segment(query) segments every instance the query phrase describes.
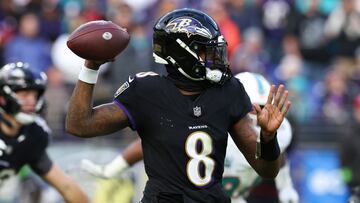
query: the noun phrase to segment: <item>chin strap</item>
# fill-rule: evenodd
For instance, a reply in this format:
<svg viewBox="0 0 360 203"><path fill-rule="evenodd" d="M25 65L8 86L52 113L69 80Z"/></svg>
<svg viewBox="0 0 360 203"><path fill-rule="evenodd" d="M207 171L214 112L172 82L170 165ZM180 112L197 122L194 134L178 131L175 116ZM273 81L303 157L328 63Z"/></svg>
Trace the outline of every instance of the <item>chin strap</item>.
<svg viewBox="0 0 360 203"><path fill-rule="evenodd" d="M196 78L192 77L185 72L180 66L178 69L179 72L189 79L193 80L194 81L202 81L206 79L202 78Z"/></svg>
<svg viewBox="0 0 360 203"><path fill-rule="evenodd" d="M34 114L28 114L21 112L20 112L16 114L15 113L14 117L16 121L23 125L27 125L33 123L38 117L38 115ZM7 125L7 126L11 128L14 127L8 120L3 117L4 110L0 107L0 121Z"/></svg>
<svg viewBox="0 0 360 203"><path fill-rule="evenodd" d="M16 98L16 94L9 86L5 85L0 90L1 95L6 98L7 102L4 106L0 106L0 113L5 113L10 115L14 117L16 121L23 125L31 124L32 123L40 116L36 113L38 113L42 110L44 105L44 101L43 96L40 96L37 101L35 108L35 113L28 114L28 113L21 112L21 105L17 99ZM3 118L4 123L10 127L12 127L12 125L7 121Z"/></svg>
<svg viewBox="0 0 360 203"><path fill-rule="evenodd" d="M17 121L23 125L31 124L31 123L35 122L36 118L37 120L38 115L34 114L28 114L21 112L20 112L16 114L15 113L14 117Z"/></svg>

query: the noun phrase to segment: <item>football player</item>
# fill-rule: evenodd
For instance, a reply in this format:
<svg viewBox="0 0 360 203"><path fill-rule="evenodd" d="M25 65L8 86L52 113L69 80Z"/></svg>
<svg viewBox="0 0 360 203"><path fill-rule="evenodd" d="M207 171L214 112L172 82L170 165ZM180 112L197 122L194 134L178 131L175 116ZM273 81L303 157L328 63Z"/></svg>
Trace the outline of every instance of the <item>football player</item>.
<svg viewBox="0 0 360 203"><path fill-rule="evenodd" d="M232 139L228 139L228 143L225 161L225 167L223 181L223 186L227 194L232 197L232 203L243 203L251 190L260 183L261 178L253 169L242 154L238 152L236 145ZM261 201L257 200L257 202L276 202L280 201L282 203L295 203L299 202L299 197L297 192L293 186L288 161L284 159L278 175L275 179L275 183L278 195L274 197L269 197L265 194L261 195L265 197ZM244 72L236 75L235 77L241 81L252 102L258 104L262 107L266 106L267 99L271 86L270 84L262 75L248 72ZM285 117L277 132L277 135L281 153L286 153L285 151L292 139L292 130L289 122ZM254 111L250 113L256 132L259 134L261 129L257 124L256 112ZM255 202L252 198L249 202Z"/></svg>
<svg viewBox="0 0 360 203"><path fill-rule="evenodd" d="M137 131L141 138L146 173L149 178L144 191L142 203L157 202L187 202L225 203L231 201L221 188L222 176L228 135L229 131L232 138L253 168L264 178L275 178L278 172L282 158L277 140L276 132L290 107L290 103L287 99L288 93L281 84L276 92L276 85L272 86L265 106L261 109L259 105L254 105L257 115L258 124L261 128L261 139L257 144L257 134L252 125L252 121L248 114L253 108L249 98L240 82L232 76L227 59L226 42L214 20L205 13L192 9L179 9L166 14L154 24L153 47L155 61L164 64L169 75L161 76L152 72L138 73L122 85L115 94L113 102L93 107L92 96L98 73L99 66L108 61L98 61L86 60L79 74L79 78L70 101L66 121L66 128L69 133L81 137L93 137L115 132L128 126Z"/></svg>
<svg viewBox="0 0 360 203"><path fill-rule="evenodd" d="M44 103L43 95L45 90L47 81L45 73L41 72L40 73L30 69L27 63L18 62L7 64L0 69L0 178L0 189L7 186L7 179L15 174L24 166L28 164L34 172L51 185L60 193L66 202L71 203L88 203L87 197L77 183L76 183L60 169L58 165L52 162L46 151L50 132L46 123L39 115Z"/></svg>
<svg viewBox="0 0 360 203"><path fill-rule="evenodd" d="M225 166L223 178L223 187L226 193L230 196L233 203L237 203L246 202L245 199L249 192L262 179L250 165L239 151L231 137L229 135L227 150L225 160ZM81 168L95 176L102 178L117 178L130 166L142 159L141 140L137 139L123 151L121 155L115 158L113 161L106 165L98 165L87 159L82 160ZM263 107L266 103L270 87L271 87L269 83L264 77L259 74L254 73L244 72L236 75L235 77L240 80L249 96L252 103L256 103ZM299 202L299 196L293 186L290 174L289 165L286 160L275 180L278 193L278 198L281 203L295 203ZM285 118L277 132L278 139L281 152L284 153L291 141L292 137L292 131L289 121ZM257 125L256 120L256 112L252 112L253 123L257 132L260 133L260 129Z"/></svg>

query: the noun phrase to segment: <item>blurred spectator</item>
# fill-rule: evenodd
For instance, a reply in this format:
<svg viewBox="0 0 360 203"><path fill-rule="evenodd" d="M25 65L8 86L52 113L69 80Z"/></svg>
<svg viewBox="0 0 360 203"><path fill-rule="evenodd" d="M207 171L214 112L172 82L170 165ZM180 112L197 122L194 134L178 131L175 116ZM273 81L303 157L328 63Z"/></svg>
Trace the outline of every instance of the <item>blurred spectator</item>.
<svg viewBox="0 0 360 203"><path fill-rule="evenodd" d="M350 103L350 96L348 93L348 88L345 75L343 74L335 68L330 71L325 75L324 84L325 91L322 99L323 109L323 113L328 120L337 124L342 124L346 123L349 119L349 115L348 110ZM339 63L335 66L340 66L344 64Z"/></svg>
<svg viewBox="0 0 360 203"><path fill-rule="evenodd" d="M352 119L355 124L355 129L357 125L360 126L360 107L359 103L360 99L360 47L356 49L354 59L354 63L353 63L351 68L348 68L348 73L347 78L349 90L349 94L352 100L353 100L353 104L352 108L349 109L352 114L354 118L355 119Z"/></svg>
<svg viewBox="0 0 360 203"><path fill-rule="evenodd" d="M62 23L62 28L63 32L69 32L71 31L67 30L71 25L70 25L74 19L81 15L85 20L86 21L101 20L105 19L106 14L106 10L103 10L101 1L105 1L103 0L85 0L87 1L81 0L59 0L58 5L58 6L61 10L63 12ZM109 10L111 10L111 6L113 5L109 5Z"/></svg>
<svg viewBox="0 0 360 203"><path fill-rule="evenodd" d="M245 71L258 73L267 75L267 71L271 72L270 61L269 55L263 47L263 35L260 29L254 27L246 30L244 34L244 38L243 43L236 48L233 55L230 68L231 68L233 73L236 74L240 72L245 72Z"/></svg>
<svg viewBox="0 0 360 203"><path fill-rule="evenodd" d="M318 9L319 11L327 16L328 15L335 9L340 2L340 0L318 0ZM309 6L309 1L307 0L294 0L295 2L296 9L302 13L304 13L308 10Z"/></svg>
<svg viewBox="0 0 360 203"><path fill-rule="evenodd" d="M113 14L112 16L109 16L110 20L111 20L120 26L127 29L128 32L131 32L132 30L135 17L134 14L132 7L125 3L120 1L121 2L117 4L116 9Z"/></svg>
<svg viewBox="0 0 360 203"><path fill-rule="evenodd" d="M127 5L132 8L133 16L135 19L135 21L142 21L142 22L146 21L146 24L148 24L150 28L154 20L152 15L158 7L157 5L159 1L157 0L108 0L107 12L107 18L112 19L114 15L118 12L118 6L121 2ZM151 29L147 30L147 34L152 34L150 33Z"/></svg>
<svg viewBox="0 0 360 203"><path fill-rule="evenodd" d="M111 102L108 98L112 98L114 93L123 83L129 79L129 76L134 76L136 73L150 71L155 71L159 73L165 72L165 70L154 70L152 64L153 64L152 49L152 41L147 34L145 27L145 21L137 21L142 19L136 18L133 8L128 4L124 2L120 1L113 3L113 10L108 14L111 21L127 29L131 37L127 48L118 55L113 62L107 64L108 67L100 69L103 71L99 78L102 82L95 87L94 98L94 105L106 102ZM119 138L119 133L122 134L121 139L129 138L132 139L135 137L135 132L127 129L112 134L115 140ZM148 20L147 18L142 20Z"/></svg>
<svg viewBox="0 0 360 203"><path fill-rule="evenodd" d="M352 68L350 74L349 79L351 87L352 95L355 95L360 93L360 47L358 47L355 52L354 61L354 68Z"/></svg>
<svg viewBox="0 0 360 203"><path fill-rule="evenodd" d="M18 1L13 1L19 6L23 6L25 10L30 11L37 13L40 13L42 9L42 3L45 1L41 0L24 0L26 1L22 0L23 1L16 0Z"/></svg>
<svg viewBox="0 0 360 203"><path fill-rule="evenodd" d="M58 6L62 12L62 28L61 26L62 32L70 32L68 29L70 26L72 20L78 16L79 16L82 10L83 6L82 1L63 0L59 0L58 5Z"/></svg>
<svg viewBox="0 0 360 203"><path fill-rule="evenodd" d="M51 45L49 41L47 41L39 35L40 28L39 19L36 13L28 12L23 14L19 22L18 33L6 44L4 52L5 61L6 63L19 61L23 61L28 63L34 68L38 69L38 71L42 71L47 72L48 69L52 67L52 63L50 55L50 51Z"/></svg>
<svg viewBox="0 0 360 203"><path fill-rule="evenodd" d="M133 8L134 12L134 13L141 14L140 12L142 12L146 10L157 2L157 0L123 0L124 2L125 3L129 5L129 6Z"/></svg>
<svg viewBox="0 0 360 203"><path fill-rule="evenodd" d="M287 34L294 35L299 40L299 44L302 56L306 60L311 62L322 63L329 62L330 56L327 50L326 42L324 36L324 28L326 20L326 16L320 12L319 7L319 0L306 0L303 2L306 6L304 13L300 13L294 10L289 16L287 26Z"/></svg>
<svg viewBox="0 0 360 203"><path fill-rule="evenodd" d="M301 86L297 86L297 88L301 87L303 93L307 94L307 96L301 94L298 96L304 96L304 102L299 103L300 107L305 105L307 110L297 112L304 119L313 114L314 110L323 106L319 103L321 96L318 92L318 88L321 86L319 81L322 81L324 76L328 70L327 69L332 59L330 50L324 35L324 28L326 20L326 16L320 12L319 5L319 0L307 0L302 2L304 6L300 13L297 10L293 9L288 18L287 29L287 36L284 38L291 38L297 41L299 51L303 59L302 66L301 75L291 82L297 81Z"/></svg>
<svg viewBox="0 0 360 203"><path fill-rule="evenodd" d="M235 23L230 17L227 10L226 11L225 3L221 0L206 0L208 1L203 1L203 8L207 14L214 18L214 19L218 24L221 32L225 38L228 44L228 53L229 59L231 59L236 47L240 44L241 34L240 35L240 30Z"/></svg>
<svg viewBox="0 0 360 203"><path fill-rule="evenodd" d="M157 2L150 7L147 13L148 17L142 20L142 21L147 24L145 25L147 29L146 30L149 39L152 39L153 27L153 26L157 20L159 20L160 17L173 10L181 8L182 6L186 6L186 4L182 4L184 0L157 0ZM154 62L154 66L160 67L159 66L158 64ZM197 1L200 2L202 1Z"/></svg>
<svg viewBox="0 0 360 203"><path fill-rule="evenodd" d="M103 76L103 80L104 79L107 86L96 86L101 89L97 92L104 92L103 98L109 98L109 93L111 96L119 86L128 79L129 75L134 75L139 72L151 71L151 62L153 61L152 54L151 39L148 38L144 26L143 22L139 22L135 21L133 10L128 4L124 3L120 3L117 7L117 11L111 19L113 22L127 29L131 36L131 38L128 46L121 54L116 57L114 62L110 63Z"/></svg>
<svg viewBox="0 0 360 203"><path fill-rule="evenodd" d="M70 33L84 23L95 20L100 20L104 19L104 13L99 9L97 9L98 1L96 0L89 0L84 2L80 2L62 1L65 10L64 23L65 32L56 38L51 49L51 57L57 69L48 72L49 77L53 77L53 80L49 79L51 81L54 81L54 84L49 86L50 91L47 92L46 97L49 102L49 106L46 118L56 135L63 135L65 112L66 114L66 103L68 100L78 78L78 74L85 60L76 55L67 47L66 43Z"/></svg>
<svg viewBox="0 0 360 203"><path fill-rule="evenodd" d="M275 71L276 77L278 80L282 81L286 81L298 76L301 74L304 74L302 68L303 70L303 59L299 49L299 44L297 38L293 36L288 36L286 37L285 37L282 44L283 46L282 48L284 53L282 58L278 66Z"/></svg>
<svg viewBox="0 0 360 203"><path fill-rule="evenodd" d="M159 19L162 16L167 13L180 7L181 0L158 0L158 3L156 5L156 9L155 20Z"/></svg>
<svg viewBox="0 0 360 203"><path fill-rule="evenodd" d="M0 6L1 10L0 8L1 17L7 16L11 16L13 17L17 16L16 6L15 1L11 0L3 0L1 1L0 2Z"/></svg>
<svg viewBox="0 0 360 203"><path fill-rule="evenodd" d="M313 111L309 110L312 108L311 103L311 88L309 78L304 68L304 62L302 57L300 53L298 41L296 37L292 36L286 36L283 41L283 48L284 54L278 66L275 70L275 79L285 84L290 93L289 98L296 107L290 110L290 114L298 121L302 122L307 120L311 115Z"/></svg>
<svg viewBox="0 0 360 203"><path fill-rule="evenodd" d="M66 105L68 101L70 96L66 91L63 85L63 81L64 77L60 71L56 68L51 68L47 73L49 80L49 84L46 91L44 95L47 102L46 104L46 108L44 117L52 131L52 135L56 138L61 138L64 134L65 117L66 109ZM78 66L76 69L80 69Z"/></svg>
<svg viewBox="0 0 360 203"><path fill-rule="evenodd" d="M17 21L14 15L14 13L12 13L12 9L7 6L7 4L5 4L6 0L0 2L0 64L4 64L4 58L3 54L5 45L13 36L15 34L17 23Z"/></svg>
<svg viewBox="0 0 360 203"><path fill-rule="evenodd" d="M241 32L243 35L245 30L251 27L261 27L261 10L258 6L257 4L244 0L227 0L227 7L226 7L228 11L230 16L234 21L239 28Z"/></svg>
<svg viewBox="0 0 360 203"><path fill-rule="evenodd" d="M98 9L97 0L87 0L84 2L85 4L81 14L87 20L85 21L101 20L105 18L104 11L102 11Z"/></svg>
<svg viewBox="0 0 360 203"><path fill-rule="evenodd" d="M42 35L52 42L60 35L62 31L61 28L61 20L60 11L56 1L43 1L43 3L40 16L41 22L41 27L40 25Z"/></svg>
<svg viewBox="0 0 360 203"><path fill-rule="evenodd" d="M342 172L343 178L349 189L353 189L360 186L360 175L359 171L360 165L360 138L359 134L360 126L360 94L354 98L352 106L353 107L352 114L353 118L351 123L352 127L352 130L350 134L345 134L340 140L340 149Z"/></svg>
<svg viewBox="0 0 360 203"><path fill-rule="evenodd" d="M57 70L48 71L49 78L53 84L48 85L48 90L45 94L45 97L48 102L48 106L45 117L49 125L53 131L53 134L59 138L64 134L64 121L66 110L66 105L72 91L78 78L79 72L85 60L76 55L67 47L66 43L70 33L67 32L60 35L54 42L51 51L51 56L54 64ZM83 16L77 16L72 18L73 20L69 21L69 26L68 30L71 32L83 23L85 23L85 20Z"/></svg>
<svg viewBox="0 0 360 203"><path fill-rule="evenodd" d="M57 38L53 44L51 52L51 56L55 66L58 68L63 76L65 84L68 88L70 93L74 86L77 80L80 69L85 60L76 55L67 47L66 43L71 32L77 28L77 27L86 22L83 16L77 16L72 19L69 24L69 28L67 28L69 32L64 33Z"/></svg>
<svg viewBox="0 0 360 203"><path fill-rule="evenodd" d="M291 7L290 0L263 0L262 3L263 15L263 19L262 19L265 30L269 32L266 33L271 37L275 37L277 38L282 36L286 20L286 18L291 9Z"/></svg>
<svg viewBox="0 0 360 203"><path fill-rule="evenodd" d="M272 61L277 63L281 57L281 43L285 33L286 23L288 14L291 10L292 6L291 5L292 0L261 0L262 12L262 21L265 37L266 35L265 48L270 52Z"/></svg>
<svg viewBox="0 0 360 203"><path fill-rule="evenodd" d="M324 29L326 37L334 41L336 46L335 54L340 56L352 58L354 54L355 49L360 45L360 14L358 10L356 10L356 0L342 0L342 2L330 15L327 21Z"/></svg>
<svg viewBox="0 0 360 203"><path fill-rule="evenodd" d="M360 94L359 94L354 98L353 103L353 112L354 120L357 126L360 127ZM360 146L359 144L358 146ZM359 183L360 185L360 182Z"/></svg>

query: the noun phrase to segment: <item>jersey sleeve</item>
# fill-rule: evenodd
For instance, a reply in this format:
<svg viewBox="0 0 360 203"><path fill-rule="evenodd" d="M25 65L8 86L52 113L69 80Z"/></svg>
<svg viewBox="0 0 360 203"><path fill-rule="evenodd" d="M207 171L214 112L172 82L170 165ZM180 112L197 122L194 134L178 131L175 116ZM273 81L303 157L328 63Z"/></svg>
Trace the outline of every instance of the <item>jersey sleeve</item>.
<svg viewBox="0 0 360 203"><path fill-rule="evenodd" d="M130 123L130 127L132 130L136 130L136 124L135 120L133 116L134 115L136 110L135 107L137 103L137 96L136 96L138 81L135 77L129 75L129 79L121 85L115 93L113 102L121 109L122 109L127 116Z"/></svg>
<svg viewBox="0 0 360 203"><path fill-rule="evenodd" d="M30 163L30 166L34 172L41 176L47 174L50 170L53 164L53 163L48 155L46 151L44 151L37 160Z"/></svg>
<svg viewBox="0 0 360 203"><path fill-rule="evenodd" d="M240 83L237 79L233 78L231 82L232 82L234 87L232 90L231 97L232 102L233 100L231 107L231 112L230 112L232 124L234 124L241 119L248 113L252 110L252 105L250 99L245 90L241 82Z"/></svg>
<svg viewBox="0 0 360 203"><path fill-rule="evenodd" d="M30 136L34 137L32 144L33 150L28 153L32 153L29 162L30 167L39 175L43 175L47 173L51 168L53 163L52 162L49 157L46 151L47 148L49 144L49 139L51 132L44 119L37 119L35 123L30 126L30 130L28 131L30 135Z"/></svg>
<svg viewBox="0 0 360 203"><path fill-rule="evenodd" d="M118 107L122 109L127 116L130 124L130 128L137 131L143 119L143 115L147 110L145 106L145 103L151 93L154 80L154 76L158 76L158 74L151 72L142 72L135 75L137 76L129 76L129 78L126 82L121 85L114 95L114 99L113 101Z"/></svg>

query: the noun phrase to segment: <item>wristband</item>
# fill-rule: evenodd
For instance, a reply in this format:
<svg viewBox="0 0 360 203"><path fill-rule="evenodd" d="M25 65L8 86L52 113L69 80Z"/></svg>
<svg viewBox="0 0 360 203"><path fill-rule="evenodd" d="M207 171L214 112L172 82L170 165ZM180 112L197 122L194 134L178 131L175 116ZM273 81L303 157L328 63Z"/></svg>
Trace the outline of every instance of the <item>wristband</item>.
<svg viewBox="0 0 360 203"><path fill-rule="evenodd" d="M112 161L104 167L104 171L103 171L105 176L108 177L114 177L121 173L121 172L129 167L129 165L123 157L122 155L121 155L117 157Z"/></svg>
<svg viewBox="0 0 360 203"><path fill-rule="evenodd" d="M83 65L79 74L79 75L78 79L86 83L91 84L95 84L97 81L98 76L98 72L99 71L88 68L84 65Z"/></svg>
<svg viewBox="0 0 360 203"><path fill-rule="evenodd" d="M274 138L269 141L266 143L264 143L262 137L263 137L261 133L260 134L260 142L257 142L256 145L256 158L259 159L259 158L268 161L274 161L279 157L280 153L280 148L277 139L277 132L274 137Z"/></svg>

